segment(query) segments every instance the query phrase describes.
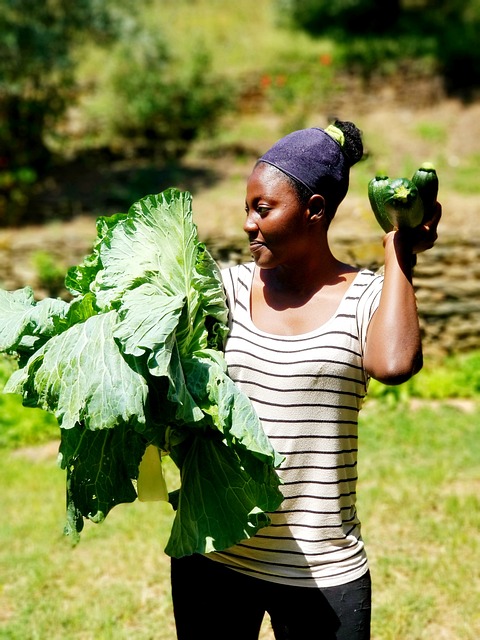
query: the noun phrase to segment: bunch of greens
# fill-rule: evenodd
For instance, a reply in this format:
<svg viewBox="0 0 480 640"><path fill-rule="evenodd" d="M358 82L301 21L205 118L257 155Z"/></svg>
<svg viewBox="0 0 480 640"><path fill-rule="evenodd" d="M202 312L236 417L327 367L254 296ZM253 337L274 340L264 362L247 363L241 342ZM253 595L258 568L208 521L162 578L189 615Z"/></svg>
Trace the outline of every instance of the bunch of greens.
<svg viewBox="0 0 480 640"><path fill-rule="evenodd" d="M158 195L147 196L133 205L127 213L98 219L96 244L81 265L69 269L65 283L72 296L71 302L48 298L37 302L30 287L12 292L0 291L0 351L17 355L19 367L8 380L4 392L22 394L24 406L38 407L53 413L59 422L61 437L59 460L67 475L67 533L77 540L86 518L100 523L115 504L135 501L139 465L148 445L154 445L172 458L180 471L180 487L168 497L177 510L166 552L174 557L223 549L253 535L270 521L266 512L276 509L282 500L276 468L280 461L268 440L249 401L228 376L222 351L227 331L227 309L219 268L199 239L192 219L191 194L171 188Z"/></svg>

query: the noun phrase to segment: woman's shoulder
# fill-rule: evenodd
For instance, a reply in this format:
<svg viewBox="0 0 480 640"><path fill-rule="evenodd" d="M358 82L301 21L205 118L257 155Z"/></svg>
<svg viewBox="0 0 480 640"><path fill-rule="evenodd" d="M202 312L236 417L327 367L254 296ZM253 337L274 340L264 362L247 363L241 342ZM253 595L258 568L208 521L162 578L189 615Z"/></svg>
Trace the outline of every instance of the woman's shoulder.
<svg viewBox="0 0 480 640"><path fill-rule="evenodd" d="M224 287L228 298L232 300L236 299L239 289L242 284L248 288L251 282L255 264L253 261L246 263L242 263L223 268L221 272Z"/></svg>
<svg viewBox="0 0 480 640"><path fill-rule="evenodd" d="M372 281L380 279L383 279L383 270L379 269L375 270L371 268L359 268L358 273L359 277L367 281Z"/></svg>
<svg viewBox="0 0 480 640"><path fill-rule="evenodd" d="M244 262L224 267L221 270L222 274L230 272L240 272L244 270L247 271L252 272L256 264L252 261L248 262Z"/></svg>
<svg viewBox="0 0 480 640"><path fill-rule="evenodd" d="M360 269L354 282L357 294L360 299L363 300L378 296L382 289L384 277L381 271L368 268Z"/></svg>
<svg viewBox="0 0 480 640"><path fill-rule="evenodd" d="M241 263L230 266L225 267L221 269L221 274L224 284L236 281L241 278L243 274L246 275L252 274L256 263L252 262Z"/></svg>

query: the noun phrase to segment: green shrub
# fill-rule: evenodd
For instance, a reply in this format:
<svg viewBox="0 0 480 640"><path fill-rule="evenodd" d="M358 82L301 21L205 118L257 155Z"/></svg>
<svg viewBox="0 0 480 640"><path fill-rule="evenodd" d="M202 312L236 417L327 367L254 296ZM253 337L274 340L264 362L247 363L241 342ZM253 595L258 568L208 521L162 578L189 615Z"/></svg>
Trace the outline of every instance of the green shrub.
<svg viewBox="0 0 480 640"><path fill-rule="evenodd" d="M281 0L279 7L286 20L313 33L323 33L338 30L347 31L351 33L382 32L390 29L392 24L397 22L400 12L400 0L384 0L380 3L376 0L338 0L334 3L329 0Z"/></svg>
<svg viewBox="0 0 480 640"><path fill-rule="evenodd" d="M27 205L30 193L37 180L37 173L32 167L21 167L16 169L6 170L0 173L0 227L12 225L19 221Z"/></svg>
<svg viewBox="0 0 480 640"><path fill-rule="evenodd" d="M65 291L65 275L67 271L67 267L53 255L46 251L42 250L37 250L32 257L32 261L35 268L39 287L45 290L49 297L56 297Z"/></svg>
<svg viewBox="0 0 480 640"><path fill-rule="evenodd" d="M480 352L475 351L465 354L460 354L448 357L442 362L428 365L414 377L402 385L396 386L386 386L374 380L371 381L369 392L370 397L380 398L390 404L396 404L414 397L424 399L443 400L451 398L480 398Z"/></svg>
<svg viewBox="0 0 480 640"><path fill-rule="evenodd" d="M407 33L380 37L373 35L367 35L360 37L339 37L337 41L339 59L345 68L364 77L368 77L382 75L386 76L395 74L400 71L406 76L406 71L419 75L427 75L432 73L439 67L436 58L436 40L432 37L426 37L421 38Z"/></svg>
<svg viewBox="0 0 480 640"><path fill-rule="evenodd" d="M312 106L332 97L335 91L339 91L341 87L336 79L336 73L338 69L336 57L328 50L323 53L311 53L300 59L286 59L286 56L281 56L275 64L266 69L260 79L263 94L271 108L276 112L285 116L284 128L286 133L296 128L301 128L305 126L306 119L312 112Z"/></svg>
<svg viewBox="0 0 480 640"><path fill-rule="evenodd" d="M471 89L480 86L480 50L478 44L478 36L480 28L480 16L476 16L476 22L466 22L460 23L454 20L453 24L444 25L439 39L438 54L443 74L446 80L447 88L452 92L464 92L468 95Z"/></svg>
<svg viewBox="0 0 480 640"><path fill-rule="evenodd" d="M351 69L351 64L364 75L380 72L403 70L406 64L415 71L426 73L433 71L443 75L447 89L454 93L462 93L468 96L480 85L480 50L478 46L478 36L480 24L480 6L477 0L443 0L439 2L432 0L340 0L336 2L317 0L281 0L277 7L283 23L315 35L328 35L341 45L346 68Z"/></svg>
<svg viewBox="0 0 480 640"><path fill-rule="evenodd" d="M116 107L109 115L113 134L130 145L168 157L180 157L185 153L192 141L213 131L219 119L234 103L234 89L228 81L213 74L209 54L200 45L192 48L189 56L181 59L174 57L158 29L151 29L137 25L126 40L118 45L112 53L113 58L107 84L102 90L110 93L110 103Z"/></svg>

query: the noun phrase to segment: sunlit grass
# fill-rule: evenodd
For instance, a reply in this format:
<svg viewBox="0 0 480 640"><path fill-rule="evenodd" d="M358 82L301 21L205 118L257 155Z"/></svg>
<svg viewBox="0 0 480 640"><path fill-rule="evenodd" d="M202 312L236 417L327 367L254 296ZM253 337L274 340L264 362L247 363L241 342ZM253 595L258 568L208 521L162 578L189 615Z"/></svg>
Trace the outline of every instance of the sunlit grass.
<svg viewBox="0 0 480 640"><path fill-rule="evenodd" d="M427 368L397 393L373 385L360 419L359 508L374 584L373 640L429 640L434 637L450 640L476 640L480 633L480 575L476 567L480 551L480 467L478 354L473 353L446 359ZM18 448L18 443L32 444L23 423L36 411L17 407L16 430L21 436L8 438L8 446L0 450L0 481L2 488L2 518L0 522L0 563L2 567L2 589L0 593L0 636L13 639L38 638L84 640L121 638L173 640L175 636L169 584L169 560L164 551L174 514L167 503L139 503L115 507L102 525L87 523L76 548L62 534L65 515L65 473L56 466L56 444ZM174 466L167 459L167 480L173 480ZM266 621L261 638L268 640L272 637ZM2 370L9 372L7 361Z"/></svg>
<svg viewBox="0 0 480 640"><path fill-rule="evenodd" d="M480 164L480 153L475 153L459 158L453 171L452 172L452 181L451 188L455 191L467 195L480 195L480 190L478 184L478 168Z"/></svg>
<svg viewBox="0 0 480 640"><path fill-rule="evenodd" d="M480 553L480 440L478 436L480 409L476 399L467 411L449 406L447 402L389 405L375 398L367 400L360 422L359 507L374 583L373 640L430 640L435 637L450 640L476 640L480 633L480 578L477 560ZM169 584L169 560L164 551L174 513L166 503L137 503L115 507L102 525L88 523L76 548L62 534L64 515L64 472L56 467L54 446L46 458L29 450L3 450L0 454L0 480L2 488L2 518L0 522L0 558L3 585L0 594L0 636L13 639L38 638L83 640L112 639L175 639Z"/></svg>
<svg viewBox="0 0 480 640"><path fill-rule="evenodd" d="M212 52L215 71L237 75L249 70L268 68L280 58L290 60L295 59L300 60L316 51L320 54L330 51L332 46L328 40L314 39L304 33L284 29L279 22L279 15L276 3L271 0L246 0L228 5L228 10L222 0L198 0L194 3L183 0L156 0L142 11L146 23L158 25L177 54L189 55L199 46L205 46Z"/></svg>
<svg viewBox="0 0 480 640"><path fill-rule="evenodd" d="M3 586L0 596L0 622L4 631L0 631L0 637L49 639L78 638L105 639L112 638L174 638L169 589L169 562L163 551L168 537L173 512L167 503L139 503L118 506L101 525L87 524L79 544L75 547L63 536L65 476L55 465L54 456L38 461L22 453L4 453L0 454L0 480L2 484L2 518L0 526L0 560Z"/></svg>
<svg viewBox="0 0 480 640"><path fill-rule="evenodd" d="M446 129L446 126L439 123L427 121L418 121L415 126L416 133L425 140L430 143L445 144L448 137L448 133Z"/></svg>
<svg viewBox="0 0 480 640"><path fill-rule="evenodd" d="M478 437L479 407L467 412L442 403L413 410L406 404L390 410L377 401L367 402L361 424L360 511L363 515L364 533L371 564L374 583L374 637L382 640L446 638L450 640L474 640L480 632L480 576L476 568L480 550L480 446Z"/></svg>
<svg viewBox="0 0 480 640"><path fill-rule="evenodd" d="M58 424L53 416L39 409L25 409L22 405L21 396L14 394L2 394L5 383L16 367L15 361L0 353L0 450L5 447L15 447L33 445L48 442L58 436Z"/></svg>

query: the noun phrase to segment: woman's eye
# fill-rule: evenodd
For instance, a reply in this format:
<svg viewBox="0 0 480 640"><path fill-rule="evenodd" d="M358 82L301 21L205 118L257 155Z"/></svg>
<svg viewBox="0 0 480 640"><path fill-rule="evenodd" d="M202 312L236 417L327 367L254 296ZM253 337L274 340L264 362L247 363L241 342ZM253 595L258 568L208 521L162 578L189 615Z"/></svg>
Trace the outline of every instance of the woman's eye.
<svg viewBox="0 0 480 640"><path fill-rule="evenodd" d="M269 205L265 204L254 204L250 207L247 205L245 205L245 212L247 216L252 212L262 217L266 215L270 211L271 207Z"/></svg>

